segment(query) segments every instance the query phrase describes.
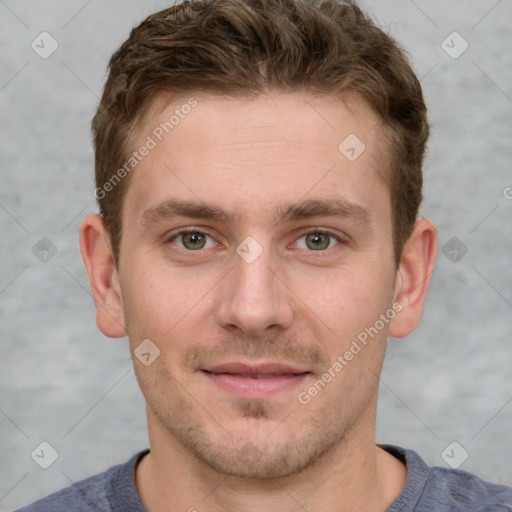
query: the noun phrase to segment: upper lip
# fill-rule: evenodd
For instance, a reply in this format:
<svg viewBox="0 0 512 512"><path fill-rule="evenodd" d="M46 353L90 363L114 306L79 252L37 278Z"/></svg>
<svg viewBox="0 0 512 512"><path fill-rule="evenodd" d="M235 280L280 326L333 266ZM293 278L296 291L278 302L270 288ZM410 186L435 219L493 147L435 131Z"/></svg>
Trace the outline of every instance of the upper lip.
<svg viewBox="0 0 512 512"><path fill-rule="evenodd" d="M308 369L298 367L282 363L275 363L247 364L239 362L233 362L214 365L205 367L200 369L208 372L218 374L224 374L259 375L265 374L284 375L309 373Z"/></svg>

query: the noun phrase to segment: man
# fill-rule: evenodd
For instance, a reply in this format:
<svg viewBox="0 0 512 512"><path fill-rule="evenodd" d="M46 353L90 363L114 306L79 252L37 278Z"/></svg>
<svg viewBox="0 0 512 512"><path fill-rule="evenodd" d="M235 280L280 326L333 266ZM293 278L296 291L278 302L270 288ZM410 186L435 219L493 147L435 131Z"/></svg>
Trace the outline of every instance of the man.
<svg viewBox="0 0 512 512"><path fill-rule="evenodd" d="M98 328L109 337L128 335L136 374L146 401L150 448L124 464L69 487L22 510L27 511L269 511L512 511L512 490L461 471L427 467L414 451L374 444L378 384L388 336L404 337L418 326L436 254L436 231L430 220L415 220L421 199L423 154L429 130L420 85L399 47L351 3L292 0L215 0L186 3L155 14L138 26L111 59L109 77L93 124L97 196L101 215L89 215L83 222L79 241L96 303Z"/></svg>

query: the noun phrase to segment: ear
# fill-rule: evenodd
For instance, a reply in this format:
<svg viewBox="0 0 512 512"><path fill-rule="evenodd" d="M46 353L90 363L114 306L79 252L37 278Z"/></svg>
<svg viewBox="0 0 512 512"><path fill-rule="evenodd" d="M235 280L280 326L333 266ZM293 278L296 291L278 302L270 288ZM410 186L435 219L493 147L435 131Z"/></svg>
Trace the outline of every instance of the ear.
<svg viewBox="0 0 512 512"><path fill-rule="evenodd" d="M90 284L96 307L96 323L101 332L107 336L114 338L126 336L124 316L118 275L111 247L109 235L101 217L96 214L90 214L82 222L80 233L80 248L82 256L89 278Z"/></svg>
<svg viewBox="0 0 512 512"><path fill-rule="evenodd" d="M420 321L428 288L435 264L437 251L437 235L435 227L432 222L427 219L417 220L410 237L404 247L395 282L395 303L400 304L402 308L390 323L389 335L396 338L404 337L411 333L418 325Z"/></svg>

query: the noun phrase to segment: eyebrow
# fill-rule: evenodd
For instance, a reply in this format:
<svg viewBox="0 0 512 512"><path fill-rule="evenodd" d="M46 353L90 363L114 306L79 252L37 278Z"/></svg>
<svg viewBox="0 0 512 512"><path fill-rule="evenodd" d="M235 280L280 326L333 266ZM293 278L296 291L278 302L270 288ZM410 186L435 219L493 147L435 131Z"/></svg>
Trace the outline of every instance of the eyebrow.
<svg viewBox="0 0 512 512"><path fill-rule="evenodd" d="M336 217L347 218L366 226L371 223L371 214L367 209L357 204L349 202L343 199L337 198L335 199L313 199L294 204L279 207L273 215L274 224L303 220L315 217ZM201 201L190 201L171 198L164 201L155 206L143 212L140 223L143 227L164 222L175 216L187 217L197 219L215 220L227 223L235 223L240 219L239 215L225 210L217 206L207 204Z"/></svg>

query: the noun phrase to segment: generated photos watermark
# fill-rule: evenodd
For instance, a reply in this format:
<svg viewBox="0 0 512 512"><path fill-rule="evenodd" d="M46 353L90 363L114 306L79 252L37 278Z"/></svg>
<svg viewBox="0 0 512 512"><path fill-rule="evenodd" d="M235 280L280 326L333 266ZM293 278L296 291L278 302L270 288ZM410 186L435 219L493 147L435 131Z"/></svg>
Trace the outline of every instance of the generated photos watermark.
<svg viewBox="0 0 512 512"><path fill-rule="evenodd" d="M186 117L198 104L198 100L192 96L187 101L174 111L167 121L161 123L151 131L151 135L148 135L145 141L137 150L133 151L131 155L124 163L102 186L95 189L93 194L96 199L101 200L110 192L128 175L136 168L139 164L163 139L165 135L171 133Z"/></svg>
<svg viewBox="0 0 512 512"><path fill-rule="evenodd" d="M324 389L328 383L332 381L368 344L369 338L374 339L394 317L395 319L396 314L402 311L403 307L401 303L394 303L386 312L380 315L377 321L373 325L362 330L352 342L349 348L343 354L338 356L334 362L327 371L320 376L307 390L299 393L297 398L301 404L306 405Z"/></svg>

